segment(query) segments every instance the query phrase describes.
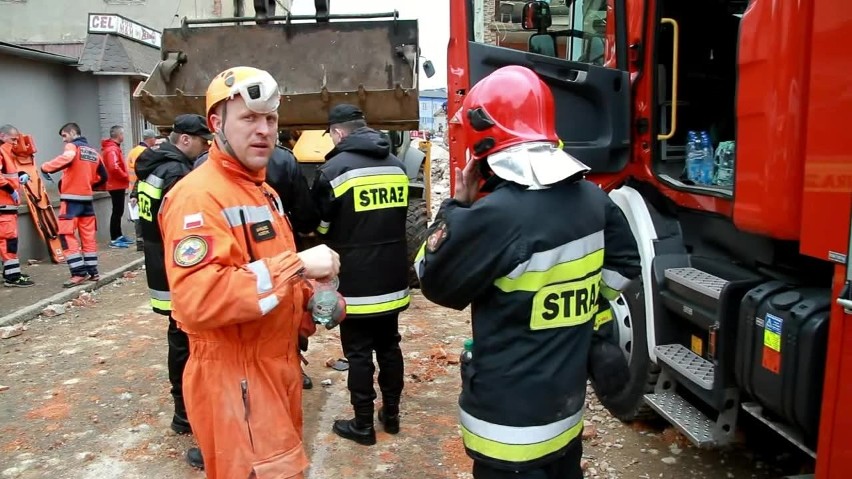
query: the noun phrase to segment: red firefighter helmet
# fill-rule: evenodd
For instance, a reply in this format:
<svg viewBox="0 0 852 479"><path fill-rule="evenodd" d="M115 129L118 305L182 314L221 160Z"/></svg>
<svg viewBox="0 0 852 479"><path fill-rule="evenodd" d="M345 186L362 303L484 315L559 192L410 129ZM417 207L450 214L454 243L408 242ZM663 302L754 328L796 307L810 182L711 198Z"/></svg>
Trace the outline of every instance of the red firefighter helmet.
<svg viewBox="0 0 852 479"><path fill-rule="evenodd" d="M473 160L479 160L489 155L522 143L543 141L559 143L555 128L555 109L553 95L548 86L531 70L521 66L513 65L500 68L481 80L470 89L453 121L462 123L467 147Z"/></svg>

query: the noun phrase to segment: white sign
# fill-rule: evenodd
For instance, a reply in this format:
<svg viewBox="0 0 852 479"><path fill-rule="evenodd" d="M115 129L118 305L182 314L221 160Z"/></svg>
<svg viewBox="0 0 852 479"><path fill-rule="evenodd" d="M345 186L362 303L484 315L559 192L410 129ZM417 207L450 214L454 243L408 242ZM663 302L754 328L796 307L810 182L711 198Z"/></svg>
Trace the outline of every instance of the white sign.
<svg viewBox="0 0 852 479"><path fill-rule="evenodd" d="M124 36L147 44L157 48L161 47L161 33L118 15L108 14L89 14L88 27L88 32L93 33L112 33Z"/></svg>

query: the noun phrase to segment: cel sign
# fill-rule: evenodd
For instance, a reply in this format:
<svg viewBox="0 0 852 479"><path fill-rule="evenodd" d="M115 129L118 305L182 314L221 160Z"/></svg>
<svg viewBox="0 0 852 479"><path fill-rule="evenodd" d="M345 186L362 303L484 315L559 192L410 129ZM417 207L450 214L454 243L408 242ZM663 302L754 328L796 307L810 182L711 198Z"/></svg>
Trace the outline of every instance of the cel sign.
<svg viewBox="0 0 852 479"><path fill-rule="evenodd" d="M120 35L147 44L156 48L160 48L161 44L161 33L119 15L111 14L89 14L88 25L88 33L111 33Z"/></svg>

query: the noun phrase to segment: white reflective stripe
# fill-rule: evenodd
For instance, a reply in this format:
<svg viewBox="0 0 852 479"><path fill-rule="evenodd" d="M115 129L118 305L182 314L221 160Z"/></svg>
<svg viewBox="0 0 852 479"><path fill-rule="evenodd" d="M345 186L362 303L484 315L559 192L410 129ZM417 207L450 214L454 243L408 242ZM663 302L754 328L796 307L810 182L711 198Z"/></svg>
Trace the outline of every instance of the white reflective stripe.
<svg viewBox="0 0 852 479"><path fill-rule="evenodd" d="M89 201L93 200L93 196L68 194L60 194L60 199L69 200L85 201Z"/></svg>
<svg viewBox="0 0 852 479"><path fill-rule="evenodd" d="M525 262L520 264L511 272L506 277L510 279L516 279L526 272L541 272L546 271L559 264L583 258L589 254L604 248L604 231L597 232L546 251L535 253Z"/></svg>
<svg viewBox="0 0 852 479"><path fill-rule="evenodd" d="M66 262L70 267L74 267L74 265L81 264L85 263L84 262L82 255L78 254L74 254L70 255L66 255Z"/></svg>
<svg viewBox="0 0 852 479"><path fill-rule="evenodd" d="M334 189L347 181L354 178L368 176L392 174L405 174L405 171L398 167L394 166L383 166L379 167L374 167L360 168L348 171L338 176L329 182Z"/></svg>
<svg viewBox="0 0 852 479"><path fill-rule="evenodd" d="M13 259L5 261L3 263L4 268L5 267L18 266L20 264L18 259Z"/></svg>
<svg viewBox="0 0 852 479"><path fill-rule="evenodd" d="M271 291L273 286L270 272L265 264L262 260L258 260L247 264L247 268L253 272L256 276L257 292L258 294L262 294Z"/></svg>
<svg viewBox="0 0 852 479"><path fill-rule="evenodd" d="M165 301L171 301L171 295L169 291L161 291L153 289L149 289L149 294L152 299L160 300Z"/></svg>
<svg viewBox="0 0 852 479"><path fill-rule="evenodd" d="M12 205L0 205L0 211L8 211L17 212L18 210L18 206Z"/></svg>
<svg viewBox="0 0 852 479"><path fill-rule="evenodd" d="M231 227L236 227L244 224L240 214L242 211L246 222L251 224L266 221L272 221L273 217L269 205L261 206L236 206L223 209L222 212Z"/></svg>
<svg viewBox="0 0 852 479"><path fill-rule="evenodd" d="M321 221L319 225L320 228L326 228L326 229L330 227L331 223L326 221Z"/></svg>
<svg viewBox="0 0 852 479"><path fill-rule="evenodd" d="M615 271L607 269L602 269L602 281L610 288L618 291L622 291L629 283L631 281L619 273Z"/></svg>
<svg viewBox="0 0 852 479"><path fill-rule="evenodd" d="M261 311L262 315L266 315L276 307L279 303L278 299L274 294L263 298L258 301Z"/></svg>
<svg viewBox="0 0 852 479"><path fill-rule="evenodd" d="M156 188L162 188L165 182L164 179L154 175L155 174L151 174L147 177L143 181Z"/></svg>
<svg viewBox="0 0 852 479"><path fill-rule="evenodd" d="M583 408L573 415L561 420L545 425L521 427L495 424L476 418L459 407L461 425L477 436L504 444L515 445L529 445L547 441L556 437L580 423L583 417Z"/></svg>
<svg viewBox="0 0 852 479"><path fill-rule="evenodd" d="M21 273L21 271L20 267L13 267L15 268L4 269L3 274L5 275L9 275Z"/></svg>
<svg viewBox="0 0 852 479"><path fill-rule="evenodd" d="M383 295L360 297L345 297L347 306L360 305L366 305L379 304L402 299L409 296L409 289L407 288L403 290Z"/></svg>
<svg viewBox="0 0 852 479"><path fill-rule="evenodd" d="M1 176L5 178L14 179L18 179L19 177L19 175L15 173L11 173L7 174L4 174L0 175Z"/></svg>

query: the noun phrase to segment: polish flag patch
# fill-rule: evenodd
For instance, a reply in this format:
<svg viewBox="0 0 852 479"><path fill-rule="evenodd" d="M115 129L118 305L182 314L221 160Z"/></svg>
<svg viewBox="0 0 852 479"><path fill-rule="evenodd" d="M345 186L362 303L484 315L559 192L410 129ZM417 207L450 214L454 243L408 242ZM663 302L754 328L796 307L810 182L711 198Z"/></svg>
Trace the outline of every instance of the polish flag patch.
<svg viewBox="0 0 852 479"><path fill-rule="evenodd" d="M184 225L183 229L186 230L198 228L203 226L203 217L200 212L184 216Z"/></svg>

